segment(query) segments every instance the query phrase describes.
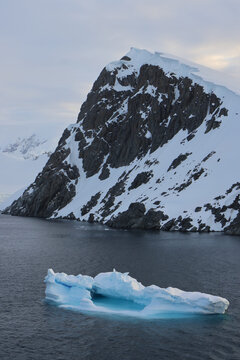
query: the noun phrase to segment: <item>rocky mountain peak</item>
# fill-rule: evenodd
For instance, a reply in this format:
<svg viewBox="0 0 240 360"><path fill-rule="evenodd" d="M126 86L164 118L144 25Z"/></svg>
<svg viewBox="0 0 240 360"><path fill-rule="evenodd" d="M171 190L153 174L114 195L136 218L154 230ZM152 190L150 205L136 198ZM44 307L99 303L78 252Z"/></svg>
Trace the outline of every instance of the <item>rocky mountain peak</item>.
<svg viewBox="0 0 240 360"><path fill-rule="evenodd" d="M81 220L98 221L117 227L163 228L167 230L221 230L230 225L236 216L236 212L226 217L224 212L211 210L221 208L229 196L223 195L236 180L235 171L227 174L224 170L229 164L224 146L234 147L234 143L228 140L229 133L234 140L234 129L238 121L239 97L223 86L204 79L198 67L187 64L176 58L171 58L160 53L153 53L133 48L121 60L110 63L103 69L82 106L76 123L65 130L56 150L51 156L43 170L25 192L7 211L16 215L77 218ZM218 179L223 170L224 174L217 186L213 186L214 180ZM214 200L218 195L224 197ZM205 188L207 192L201 195Z"/></svg>

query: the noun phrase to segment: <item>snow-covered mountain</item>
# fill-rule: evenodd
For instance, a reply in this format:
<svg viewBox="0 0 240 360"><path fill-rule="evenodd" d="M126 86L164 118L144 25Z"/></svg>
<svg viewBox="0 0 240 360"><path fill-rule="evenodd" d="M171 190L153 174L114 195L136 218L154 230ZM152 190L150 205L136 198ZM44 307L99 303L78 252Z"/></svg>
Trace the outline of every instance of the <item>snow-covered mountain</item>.
<svg viewBox="0 0 240 360"><path fill-rule="evenodd" d="M26 188L35 178L42 169L49 157L56 147L57 139L45 140L47 139L41 139L35 134L25 137L19 137L15 140L5 139L1 139L2 143L0 143L0 165L2 169L0 179L0 209L1 209L12 200L13 202L11 195L17 192L16 196L21 195Z"/></svg>
<svg viewBox="0 0 240 360"><path fill-rule="evenodd" d="M190 231L226 231L230 233L240 233L239 197L240 191L238 160L240 147L238 137L240 126L240 95L226 87L226 79L221 79L217 72L159 53L150 53L145 50L131 49L131 51L119 61L111 63L104 68L82 106L76 124L70 125L64 132L55 151L50 157L43 170L20 198L5 211L14 215L49 217L63 217L91 221L102 222L117 228L136 228Z"/></svg>
<svg viewBox="0 0 240 360"><path fill-rule="evenodd" d="M18 137L15 142L7 144L6 146L0 147L0 152L7 154L11 154L13 157L23 159L29 159L36 160L41 156L45 154L49 156L54 149L52 148L51 144L47 144L47 140L40 140L37 136L36 134L32 134L32 135L26 138L24 138Z"/></svg>

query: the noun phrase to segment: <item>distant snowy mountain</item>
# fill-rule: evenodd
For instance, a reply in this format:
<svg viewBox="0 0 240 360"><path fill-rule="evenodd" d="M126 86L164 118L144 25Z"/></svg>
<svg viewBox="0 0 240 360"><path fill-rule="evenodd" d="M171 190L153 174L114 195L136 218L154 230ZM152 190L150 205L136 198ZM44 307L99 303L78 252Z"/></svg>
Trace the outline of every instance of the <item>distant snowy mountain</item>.
<svg viewBox="0 0 240 360"><path fill-rule="evenodd" d="M240 95L225 86L230 84L215 71L160 53L153 54L144 50L132 49L129 53L120 60L107 65L100 74L82 107L76 124L69 126L64 132L55 151L50 157L43 170L20 198L5 211L14 215L49 217L61 217L100 222L119 228L136 228L191 231L225 231L229 233L240 233L240 173L237 165L240 151L239 137L240 125Z"/></svg>
<svg viewBox="0 0 240 360"><path fill-rule="evenodd" d="M36 134L32 134L32 135L26 138L24 138L18 137L16 141L12 143L7 144L6 146L0 147L0 152L10 155L15 158L23 159L28 160L26 159L37 160L41 155L46 155L50 156L54 149L53 143L46 140L40 140L37 136Z"/></svg>
<svg viewBox="0 0 240 360"><path fill-rule="evenodd" d="M2 169L0 179L0 210L7 204L9 206L8 199L13 201L12 194L17 191L16 197L21 195L25 188L34 180L36 176L42 169L44 165L55 148L57 143L55 139L53 140L39 139L36 134L33 134L25 138L19 137L14 141L8 141L5 139L4 145L0 144L0 165Z"/></svg>
<svg viewBox="0 0 240 360"><path fill-rule="evenodd" d="M46 148L50 148L48 143L46 147L47 140L39 140L36 134L32 134L31 136L26 138L22 138L18 137L16 141L16 142L8 144L8 145L3 147L3 148L0 147L1 152L6 154L10 154L17 158L30 159L35 160L39 158L39 156L46 154L50 156L51 152L50 150L46 152Z"/></svg>
<svg viewBox="0 0 240 360"><path fill-rule="evenodd" d="M11 194L0 194L0 204L4 202L9 198Z"/></svg>

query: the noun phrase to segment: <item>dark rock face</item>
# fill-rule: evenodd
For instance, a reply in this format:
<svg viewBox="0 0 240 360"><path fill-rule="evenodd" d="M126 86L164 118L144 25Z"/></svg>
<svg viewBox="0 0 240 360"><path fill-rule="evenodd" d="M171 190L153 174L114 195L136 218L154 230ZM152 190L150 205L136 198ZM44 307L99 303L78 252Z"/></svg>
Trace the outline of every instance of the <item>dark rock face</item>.
<svg viewBox="0 0 240 360"><path fill-rule="evenodd" d="M179 229L181 232L185 232L190 230L192 227L192 222L191 224L192 219L189 217L182 219L182 217L179 217L178 220L179 225Z"/></svg>
<svg viewBox="0 0 240 360"><path fill-rule="evenodd" d="M209 111L212 115L211 124L211 129L216 128L213 124L221 110L221 101L213 93L207 94L201 86L192 82L189 78L179 78L166 76L162 69L157 66L149 65L143 65L138 76L134 73L121 80L117 77L117 71L109 72L104 68L88 96L86 101L82 106L77 122L81 124L82 134L80 132L80 128L76 128L75 140L79 140L79 154L83 161L83 167L88 177L97 174L106 156L106 164L113 168L127 165L132 161L145 155L148 151L152 152L170 140L182 129L191 133L201 125ZM157 89L154 96L150 95L147 91L149 84ZM113 86L118 80L124 91L115 91ZM94 139L88 146L86 140ZM176 88L179 95L175 100ZM125 103L127 110L120 106ZM146 137L147 131L152 137ZM109 174L101 175L104 179ZM210 131L210 124L206 130ZM161 102L158 101L161 94ZM145 118L140 114L146 114ZM171 119L168 125L168 119Z"/></svg>
<svg viewBox="0 0 240 360"><path fill-rule="evenodd" d="M115 208L113 208L115 200L115 198L119 196L124 193L125 189L125 180L127 175L126 175L122 178L118 179L117 183L109 189L106 195L101 202L103 204L99 211L103 219L113 212L114 209L115 211Z"/></svg>
<svg viewBox="0 0 240 360"><path fill-rule="evenodd" d="M193 153L186 153L184 154L180 154L177 158L173 160L167 171L169 171L173 169L176 169L177 167L178 166L184 161L186 160L188 156L192 154Z"/></svg>
<svg viewBox="0 0 240 360"><path fill-rule="evenodd" d="M117 217L112 219L107 222L107 225L115 228L119 228L133 229L135 228L153 230L160 230L160 220L166 220L168 217L161 211L157 211L150 209L147 213L144 204L140 203L131 203L127 211L120 213Z"/></svg>
<svg viewBox="0 0 240 360"><path fill-rule="evenodd" d="M182 232L193 231L197 231L197 229L192 227L194 226L192 224L192 220L190 217L186 217L184 218L181 216L180 216L176 219L174 218L165 223L161 228L161 230L166 231L178 231Z"/></svg>
<svg viewBox="0 0 240 360"><path fill-rule="evenodd" d="M83 206L81 210L81 214L82 216L86 214L91 211L92 208L96 205L99 198L100 198L101 194L99 191L98 193L97 193L93 196L91 198L87 203L87 204Z"/></svg>
<svg viewBox="0 0 240 360"><path fill-rule="evenodd" d="M210 158L217 152L213 151L211 152L205 157L204 157L202 161L205 162Z"/></svg>
<svg viewBox="0 0 240 360"><path fill-rule="evenodd" d="M123 56L121 59L121 60L130 61L131 59L131 58L127 56Z"/></svg>
<svg viewBox="0 0 240 360"><path fill-rule="evenodd" d="M205 209L205 211L210 211L213 216L216 223L220 223L224 229L224 232L227 234L236 235L240 235L240 215L239 211L240 207L240 195L236 193L236 195L232 197L232 202L231 202L227 205L219 206L208 203L204 205ZM231 194L233 191L237 191L240 190L240 183L238 182L232 185L228 190L227 188L225 195L221 195L215 198L215 200L220 201L225 199L227 195ZM238 213L234 220L229 223L228 218L226 214L227 210L234 210L238 212Z"/></svg>
<svg viewBox="0 0 240 360"><path fill-rule="evenodd" d="M231 224L224 229L224 232L229 235L238 235L239 237L240 233L240 214L238 214L238 215Z"/></svg>
<svg viewBox="0 0 240 360"><path fill-rule="evenodd" d="M174 230L175 224L175 219L172 219L170 220L164 224L161 228L161 230L165 231L169 231Z"/></svg>
<svg viewBox="0 0 240 360"><path fill-rule="evenodd" d="M99 177L100 180L104 180L108 178L110 174L110 171L107 165L108 164L104 164L104 165L100 174Z"/></svg>
<svg viewBox="0 0 240 360"><path fill-rule="evenodd" d="M149 180L151 178L152 174L151 172L141 172L143 173L139 173L133 181L132 183L128 189L129 190L135 189L142 185L142 184L146 184Z"/></svg>

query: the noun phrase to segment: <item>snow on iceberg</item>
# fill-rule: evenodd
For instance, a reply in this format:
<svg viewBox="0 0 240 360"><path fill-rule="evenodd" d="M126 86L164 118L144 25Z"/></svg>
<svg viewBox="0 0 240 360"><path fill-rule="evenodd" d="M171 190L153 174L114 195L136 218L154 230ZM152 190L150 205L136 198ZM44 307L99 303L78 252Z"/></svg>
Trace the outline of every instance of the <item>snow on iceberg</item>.
<svg viewBox="0 0 240 360"><path fill-rule="evenodd" d="M85 275L68 275L64 273L56 273L50 268L45 279L46 287L46 300L60 307L83 312L96 312L107 313L145 318L158 318L175 317L193 314L224 314L230 303L224 298L198 292L187 292L171 287L165 289L154 285L144 287L140 282L125 273L115 271L98 274L95 278Z"/></svg>

